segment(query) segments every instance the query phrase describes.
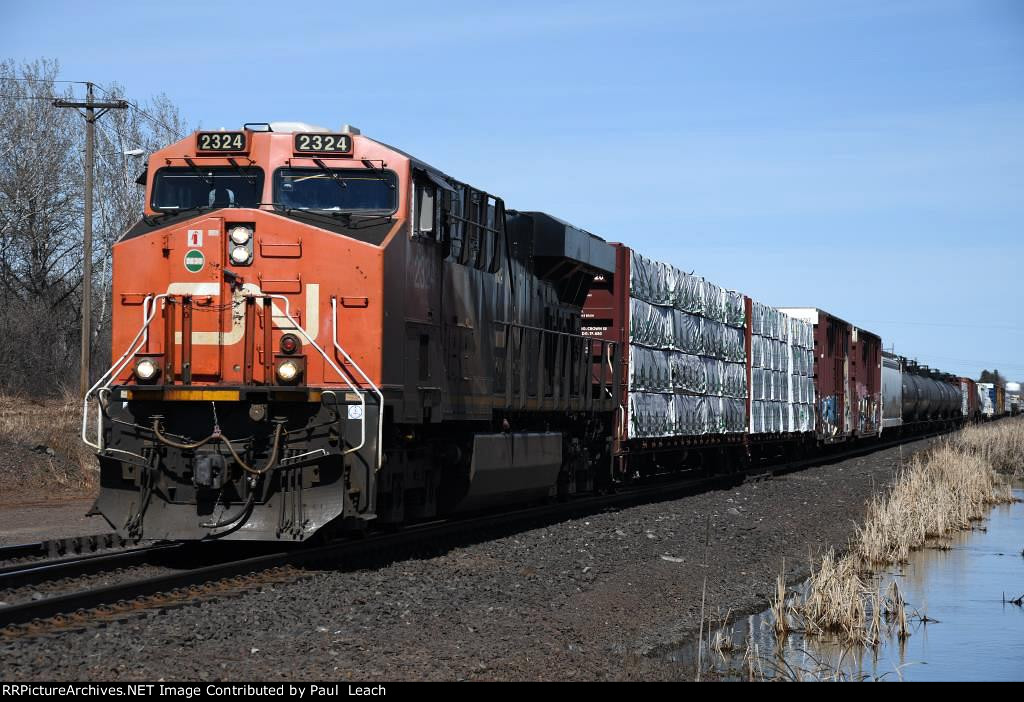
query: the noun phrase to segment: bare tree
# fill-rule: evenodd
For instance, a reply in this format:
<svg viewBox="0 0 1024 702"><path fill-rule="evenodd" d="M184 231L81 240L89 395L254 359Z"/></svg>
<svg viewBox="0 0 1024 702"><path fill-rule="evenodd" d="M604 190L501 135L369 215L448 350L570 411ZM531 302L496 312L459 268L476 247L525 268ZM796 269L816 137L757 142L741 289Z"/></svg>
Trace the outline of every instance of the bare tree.
<svg viewBox="0 0 1024 702"><path fill-rule="evenodd" d="M84 131L78 114L52 107L53 98L73 98L74 86L58 82L59 66L55 61L41 60L19 65L10 60L0 62L0 178L0 390L10 392L54 392L73 384L78 372L79 319L81 302ZM141 105L132 102L132 109L111 111L98 126L96 140L93 289L94 371L108 362L110 355L110 252L113 242L141 217L144 188L134 183L146 160L128 153L141 150L144 156L189 132L171 101L161 95ZM100 89L113 97L122 97L119 85Z"/></svg>
<svg viewBox="0 0 1024 702"><path fill-rule="evenodd" d="M97 220L94 225L94 258L93 269L97 278L94 282L93 324L94 336L93 358L96 370L104 369L110 360L111 284L111 262L112 248L117 239L139 220L143 211L145 188L136 182L144 167L149 154L181 138L189 131L176 108L165 95L160 95L130 110L114 111L107 114L97 130L95 196ZM117 84L104 89L106 99L124 99L123 89Z"/></svg>
<svg viewBox="0 0 1024 702"><path fill-rule="evenodd" d="M41 386L55 388L77 368L74 349L79 335L74 330L80 304L74 293L80 287L82 166L74 116L51 108L58 67L55 62L39 61L19 67L6 60L0 68L0 122L5 126L0 132L0 384L5 390L22 391Z"/></svg>

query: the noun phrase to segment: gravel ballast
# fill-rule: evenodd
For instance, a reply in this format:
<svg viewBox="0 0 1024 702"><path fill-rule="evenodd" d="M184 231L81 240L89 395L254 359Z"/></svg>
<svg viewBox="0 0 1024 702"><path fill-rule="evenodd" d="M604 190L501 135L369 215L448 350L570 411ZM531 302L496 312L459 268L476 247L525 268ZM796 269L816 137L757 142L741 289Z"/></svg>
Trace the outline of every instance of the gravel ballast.
<svg viewBox="0 0 1024 702"><path fill-rule="evenodd" d="M705 614L762 611L784 563L789 581L805 575L811 558L830 546L845 547L863 513L866 497L888 484L902 457L928 444L920 441L904 446L733 488L592 515L454 549L435 557L401 561L362 572L321 571L302 581L96 628L36 639L0 640L0 679L178 680L435 679L615 680L688 678L692 672L664 660L664 653L696 639L706 576Z"/></svg>

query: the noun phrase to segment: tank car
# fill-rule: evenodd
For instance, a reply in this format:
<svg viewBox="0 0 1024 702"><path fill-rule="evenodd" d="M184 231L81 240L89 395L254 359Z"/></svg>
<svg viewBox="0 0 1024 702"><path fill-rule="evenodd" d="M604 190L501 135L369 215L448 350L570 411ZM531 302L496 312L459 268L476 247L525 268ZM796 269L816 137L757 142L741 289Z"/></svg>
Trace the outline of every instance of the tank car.
<svg viewBox="0 0 1024 702"><path fill-rule="evenodd" d="M970 406L964 399L962 379L936 371L888 352L883 354L883 395L886 399L886 415L884 423L890 434L899 431L906 433L953 426L967 417L965 413Z"/></svg>

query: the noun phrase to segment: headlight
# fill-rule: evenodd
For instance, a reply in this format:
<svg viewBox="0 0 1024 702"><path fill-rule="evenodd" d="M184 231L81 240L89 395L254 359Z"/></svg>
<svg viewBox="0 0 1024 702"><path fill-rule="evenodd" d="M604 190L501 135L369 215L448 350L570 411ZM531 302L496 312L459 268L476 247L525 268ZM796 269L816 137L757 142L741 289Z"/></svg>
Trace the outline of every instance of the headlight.
<svg viewBox="0 0 1024 702"><path fill-rule="evenodd" d="M294 361L287 360L280 363L277 368L277 374L280 380L284 382L291 382L295 380L298 375L299 370L298 366Z"/></svg>
<svg viewBox="0 0 1024 702"><path fill-rule="evenodd" d="M159 367L152 359L145 358L138 361L135 367L135 373L138 378L143 381L148 381L153 379L159 371Z"/></svg>
<svg viewBox="0 0 1024 702"><path fill-rule="evenodd" d="M233 247L230 255L232 262L236 264L243 264L249 262L250 254L248 248L243 245Z"/></svg>
<svg viewBox="0 0 1024 702"><path fill-rule="evenodd" d="M243 245L249 242L252 235L252 231L248 227L242 226L235 226L230 230L229 235L232 242L239 245Z"/></svg>

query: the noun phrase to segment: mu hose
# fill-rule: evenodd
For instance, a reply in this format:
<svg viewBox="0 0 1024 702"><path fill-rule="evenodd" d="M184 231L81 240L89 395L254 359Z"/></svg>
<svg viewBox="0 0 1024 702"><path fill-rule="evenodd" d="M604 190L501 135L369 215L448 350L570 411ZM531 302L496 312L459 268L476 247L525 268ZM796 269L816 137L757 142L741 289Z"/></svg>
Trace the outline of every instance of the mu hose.
<svg viewBox="0 0 1024 702"><path fill-rule="evenodd" d="M215 529L231 525L237 522L247 515L253 506L256 494L254 487L250 492L249 496L240 511L233 515L228 517L224 517L220 520L216 522L207 522L199 524L201 528Z"/></svg>
<svg viewBox="0 0 1024 702"><path fill-rule="evenodd" d="M192 450L200 447L214 440L220 440L226 447L236 462L247 472L256 476L260 476L272 469L277 463L283 431L283 424L277 424L274 434L274 438L271 453L265 465L259 469L249 466L236 451L228 438L218 431L214 431L211 435L199 441L192 443L185 443L177 442L165 436L160 429L160 421L154 418L152 430L157 439L165 445L182 450Z"/></svg>

